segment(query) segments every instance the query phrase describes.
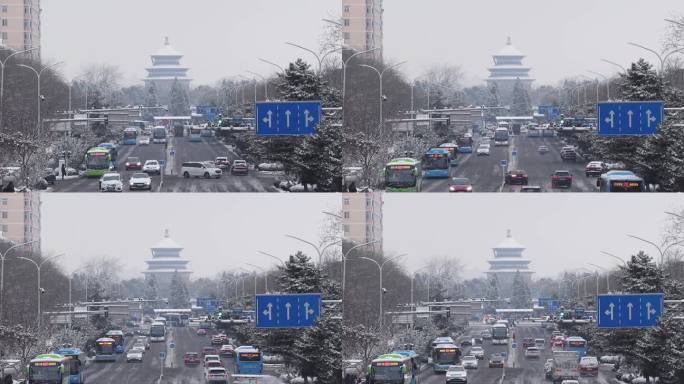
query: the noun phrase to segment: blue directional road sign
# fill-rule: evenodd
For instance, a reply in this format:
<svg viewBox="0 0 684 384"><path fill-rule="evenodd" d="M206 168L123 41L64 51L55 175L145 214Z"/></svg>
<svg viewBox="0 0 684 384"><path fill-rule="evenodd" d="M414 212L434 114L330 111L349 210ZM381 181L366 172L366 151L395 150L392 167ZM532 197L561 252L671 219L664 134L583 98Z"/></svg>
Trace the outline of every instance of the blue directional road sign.
<svg viewBox="0 0 684 384"><path fill-rule="evenodd" d="M304 102L267 102L257 103L256 110L256 134L260 136L282 136L311 135L315 133L315 129L321 120L322 110L320 101L306 101Z"/></svg>
<svg viewBox="0 0 684 384"><path fill-rule="evenodd" d="M263 294L261 295L256 295L256 328L297 328L312 327L320 314L321 310L321 294L285 294L279 295Z"/></svg>
<svg viewBox="0 0 684 384"><path fill-rule="evenodd" d="M202 307L205 311L209 313L213 313L217 310L220 305L218 299L210 298L204 298L198 297L196 300L196 304L198 307Z"/></svg>
<svg viewBox="0 0 684 384"><path fill-rule="evenodd" d="M538 303L540 307L544 307L549 312L555 312L560 306L560 301L556 299L548 298L539 298L539 303Z"/></svg>
<svg viewBox="0 0 684 384"><path fill-rule="evenodd" d="M517 349L517 343L513 342L515 343L511 343L511 349Z"/></svg>
<svg viewBox="0 0 684 384"><path fill-rule="evenodd" d="M506 160L500 160L500 166L503 167L507 167L508 163L508 161Z"/></svg>
<svg viewBox="0 0 684 384"><path fill-rule="evenodd" d="M165 165L165 160L161 159L163 160L159 160L159 163L161 167L164 167Z"/></svg>
<svg viewBox="0 0 684 384"><path fill-rule="evenodd" d="M173 349L175 348L175 344L172 340L169 345L169 348Z"/></svg>
<svg viewBox="0 0 684 384"><path fill-rule="evenodd" d="M615 295L598 295L598 328L638 328L651 327L655 326L663 310L663 294L658 293L656 294L637 294Z"/></svg>
<svg viewBox="0 0 684 384"><path fill-rule="evenodd" d="M164 351L160 351L159 354L160 359L165 359L166 353Z"/></svg>
<svg viewBox="0 0 684 384"><path fill-rule="evenodd" d="M598 134L602 136L618 136L622 135L629 136L654 134L658 126L662 123L664 114L664 105L662 101L648 101L644 102L614 102L598 103Z"/></svg>

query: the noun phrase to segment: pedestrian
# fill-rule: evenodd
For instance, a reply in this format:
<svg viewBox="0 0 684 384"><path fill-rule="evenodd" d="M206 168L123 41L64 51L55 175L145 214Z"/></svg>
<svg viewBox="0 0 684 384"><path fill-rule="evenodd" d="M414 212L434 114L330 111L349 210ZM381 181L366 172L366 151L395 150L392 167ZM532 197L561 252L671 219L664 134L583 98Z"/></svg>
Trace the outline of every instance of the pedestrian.
<svg viewBox="0 0 684 384"><path fill-rule="evenodd" d="M66 173L66 163L62 163L61 168L61 177L63 181L64 179L64 177Z"/></svg>

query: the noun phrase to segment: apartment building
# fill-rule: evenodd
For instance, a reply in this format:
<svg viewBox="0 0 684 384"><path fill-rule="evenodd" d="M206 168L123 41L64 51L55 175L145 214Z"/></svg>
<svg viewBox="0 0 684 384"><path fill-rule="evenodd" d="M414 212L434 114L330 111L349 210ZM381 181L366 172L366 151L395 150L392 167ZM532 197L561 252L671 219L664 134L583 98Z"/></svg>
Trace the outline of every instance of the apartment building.
<svg viewBox="0 0 684 384"><path fill-rule="evenodd" d="M359 244L378 241L371 246L374 251L380 253L383 249L383 216L382 211L383 201L381 192L370 192L368 193L352 193L343 195L343 204L342 209L344 233L344 238Z"/></svg>
<svg viewBox="0 0 684 384"><path fill-rule="evenodd" d="M21 243L34 241L40 239L40 193L28 192L30 193L0 193L0 238L4 241L9 241L15 243ZM32 245L33 252L40 252L40 241Z"/></svg>
<svg viewBox="0 0 684 384"><path fill-rule="evenodd" d="M16 51L26 50L34 48L38 48L31 54L36 58L40 58L41 20L41 15L40 0L0 0L0 45Z"/></svg>
<svg viewBox="0 0 684 384"><path fill-rule="evenodd" d="M381 61L383 56L383 13L382 0L343 0L342 19L342 27L344 42L345 46L349 47L358 52L376 48L380 48L371 54L375 60Z"/></svg>

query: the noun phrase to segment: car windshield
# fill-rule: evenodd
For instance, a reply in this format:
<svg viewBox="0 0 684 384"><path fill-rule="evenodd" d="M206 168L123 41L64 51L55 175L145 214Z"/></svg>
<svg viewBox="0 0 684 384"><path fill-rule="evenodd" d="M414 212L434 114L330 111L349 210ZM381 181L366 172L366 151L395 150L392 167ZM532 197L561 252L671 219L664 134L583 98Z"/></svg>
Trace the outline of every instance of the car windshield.
<svg viewBox="0 0 684 384"><path fill-rule="evenodd" d="M140 162L139 158L135 157L129 157L127 161L130 163L136 163Z"/></svg>
<svg viewBox="0 0 684 384"><path fill-rule="evenodd" d="M107 175L103 176L103 181L119 181L120 179L119 175Z"/></svg>
<svg viewBox="0 0 684 384"><path fill-rule="evenodd" d="M389 166L386 171L386 182L394 184L408 184L415 185L416 180L415 169L408 167L405 169L395 169Z"/></svg>
<svg viewBox="0 0 684 384"><path fill-rule="evenodd" d="M145 173L136 173L132 175L132 178L150 178L148 177L150 176Z"/></svg>
<svg viewBox="0 0 684 384"><path fill-rule="evenodd" d="M424 157L423 162L424 166L423 166L426 170L443 169L448 169L449 165L448 162L448 158L445 156L441 157L441 156L434 157L429 155Z"/></svg>
<svg viewBox="0 0 684 384"><path fill-rule="evenodd" d="M469 185L470 183L469 179L465 178L453 178L451 182L452 185ZM465 339L461 341L470 341L470 339Z"/></svg>
<svg viewBox="0 0 684 384"><path fill-rule="evenodd" d="M481 347L472 347L471 350L473 352L478 352L483 351L483 348Z"/></svg>
<svg viewBox="0 0 684 384"><path fill-rule="evenodd" d="M461 372L465 370L464 367L460 366L452 366L447 370L450 372Z"/></svg>
<svg viewBox="0 0 684 384"><path fill-rule="evenodd" d="M149 160L144 164L147 165L158 165L158 162L155 160Z"/></svg>
<svg viewBox="0 0 684 384"><path fill-rule="evenodd" d="M554 173L556 174L554 175L559 176L568 176L571 174L567 171L558 171Z"/></svg>
<svg viewBox="0 0 684 384"><path fill-rule="evenodd" d="M476 357L474 356L466 356L462 359L465 361L471 361L476 360Z"/></svg>

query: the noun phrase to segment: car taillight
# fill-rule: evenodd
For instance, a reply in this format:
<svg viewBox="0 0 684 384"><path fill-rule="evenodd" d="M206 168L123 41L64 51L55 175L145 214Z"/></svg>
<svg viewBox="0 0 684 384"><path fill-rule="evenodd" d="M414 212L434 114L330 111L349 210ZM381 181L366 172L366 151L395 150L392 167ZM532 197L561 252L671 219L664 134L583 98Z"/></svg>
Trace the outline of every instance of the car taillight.
<svg viewBox="0 0 684 384"><path fill-rule="evenodd" d="M516 178L518 176L516 175L511 175L512 178Z"/></svg>
<svg viewBox="0 0 684 384"><path fill-rule="evenodd" d="M558 180L559 178L559 176L553 176L552 179L554 180Z"/></svg>

